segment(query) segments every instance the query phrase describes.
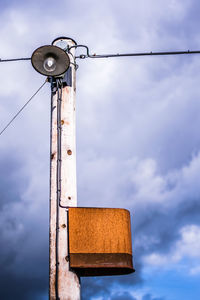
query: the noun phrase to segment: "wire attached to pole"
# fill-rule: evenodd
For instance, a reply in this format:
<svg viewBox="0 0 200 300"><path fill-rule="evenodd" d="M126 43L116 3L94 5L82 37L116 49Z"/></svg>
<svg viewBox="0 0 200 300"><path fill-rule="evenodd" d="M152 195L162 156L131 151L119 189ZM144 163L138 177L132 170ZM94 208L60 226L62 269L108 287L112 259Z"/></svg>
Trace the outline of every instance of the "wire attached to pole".
<svg viewBox="0 0 200 300"><path fill-rule="evenodd" d="M36 95L42 88L46 83L47 82L47 78L45 81L39 88L31 97L22 107L14 116L8 123L0 132L0 137L3 133L11 124L24 109Z"/></svg>
<svg viewBox="0 0 200 300"><path fill-rule="evenodd" d="M198 50L193 51L187 50L189 51L177 51L159 52L150 52L132 53L126 53L118 54L120 53L114 54L110 54L98 55L94 54L87 57L91 58L104 58L121 57L139 56L152 56L175 55L192 54L200 54L200 51Z"/></svg>
<svg viewBox="0 0 200 300"><path fill-rule="evenodd" d="M200 50L191 50L175 51L147 52L130 53L126 53L106 54L100 54L102 55L96 54L90 54L90 52L88 46L79 44L81 45L78 45L72 46L67 49L67 51L69 54L73 54L69 51L73 48L84 48L86 49L86 53L85 54L81 54L77 56L73 57L76 59L77 58L81 59L92 58L106 58L121 57L140 56L153 56L172 55L181 55L186 54L184 55L193 54L200 54ZM0 57L0 64L1 62L5 62L22 61L31 60L31 58L19 58L5 59L1 59Z"/></svg>
<svg viewBox="0 0 200 300"><path fill-rule="evenodd" d="M59 281L59 214L61 198L61 166L62 160L61 162L62 156L61 150L62 152L61 145L62 134L61 117L62 93L63 83L62 78L57 78L56 81L56 89L54 90L52 89L52 95L54 94L53 93L57 93L57 160L56 181L56 190L57 188L56 195L56 232L55 249L56 263L55 284L55 290L56 300L60 300L59 293L59 289L58 285Z"/></svg>
<svg viewBox="0 0 200 300"><path fill-rule="evenodd" d="M9 62L18 61L22 61L31 60L31 58L20 58L6 59L1 59L0 57L0 62Z"/></svg>
<svg viewBox="0 0 200 300"><path fill-rule="evenodd" d="M72 48L85 48L86 50L86 54L82 54L78 56L74 57L77 58L81 59L92 58L104 58L121 57L140 56L154 56L171 55L175 55L192 54L200 54L200 50L195 50L189 51L191 50L177 51L173 51L155 52L147 52L129 53L124 53L118 54L120 53L112 54L104 54L100 55L96 54L90 54L90 52L88 46L84 45L74 45L76 46L72 46L68 49L69 53Z"/></svg>

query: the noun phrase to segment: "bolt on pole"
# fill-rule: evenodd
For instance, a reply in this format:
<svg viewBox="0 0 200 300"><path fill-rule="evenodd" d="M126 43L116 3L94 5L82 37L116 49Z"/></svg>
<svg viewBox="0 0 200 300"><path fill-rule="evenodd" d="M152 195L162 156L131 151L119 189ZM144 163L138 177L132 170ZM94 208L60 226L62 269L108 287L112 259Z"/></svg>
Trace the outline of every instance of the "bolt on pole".
<svg viewBox="0 0 200 300"><path fill-rule="evenodd" d="M74 61L75 52L75 48L72 48L69 55L70 59L70 66L71 86L63 86L62 80L55 78L55 82L52 88L51 111L51 148L50 179L50 237L49 292L49 300L80 300L80 280L76 273L70 270L69 261L68 216L68 207L77 207L76 165L76 135L75 131L76 121L76 107L75 103L76 81L76 73ZM66 43L68 47L74 46L76 42L67 38L61 38L53 42L54 45L59 47L62 43Z"/></svg>

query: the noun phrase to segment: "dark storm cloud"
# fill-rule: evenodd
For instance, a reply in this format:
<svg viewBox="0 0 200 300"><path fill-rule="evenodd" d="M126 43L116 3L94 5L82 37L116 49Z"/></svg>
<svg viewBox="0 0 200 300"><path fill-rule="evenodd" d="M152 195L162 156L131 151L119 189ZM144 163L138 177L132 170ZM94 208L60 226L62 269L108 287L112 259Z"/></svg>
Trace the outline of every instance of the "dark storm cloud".
<svg viewBox="0 0 200 300"><path fill-rule="evenodd" d="M43 230L40 229L40 222L31 220L31 216L29 210L29 205L27 202L25 210L22 196L30 182L30 178L27 177L27 173L23 170L24 166L24 161L20 155L11 151L6 152L2 151L0 161L1 174L0 189L0 224L1 228L0 233L0 283L0 299L12 300L13 298L25 300L30 299L42 299L39 294L46 291L48 286L48 240L41 238ZM48 231L45 235L48 236Z"/></svg>
<svg viewBox="0 0 200 300"><path fill-rule="evenodd" d="M135 226L134 231L136 235L136 244L134 248L134 253L135 259L140 261L143 255L149 254L153 252L164 254L168 253L174 246L177 240L181 239L180 232L181 228L189 224L193 224L200 225L199 217L200 213L200 207L193 202L191 205L192 209L186 212L184 208L182 211L182 209L174 211L174 209L163 212L159 211L159 209L155 207L155 210L149 210L152 212L140 214L137 216L138 222L135 219ZM193 209L196 210L195 214L193 213Z"/></svg>
<svg viewBox="0 0 200 300"><path fill-rule="evenodd" d="M1 210L4 205L7 205L14 202L20 201L21 193L26 185L27 183L26 177L22 175L22 158L18 155L8 150L5 154L3 151L1 152L0 163L0 168L2 176L1 175L0 186L0 208Z"/></svg>
<svg viewBox="0 0 200 300"><path fill-rule="evenodd" d="M47 280L40 278L26 278L24 275L24 278L19 278L15 275L13 275L9 272L8 272L3 268L0 273L3 273L0 277L1 282L0 287L0 298L2 299L11 300L15 299L26 300L34 300L36 299L41 300L43 299L41 295L40 296L40 291L44 292L45 290L47 293L47 284L48 286Z"/></svg>
<svg viewBox="0 0 200 300"><path fill-rule="evenodd" d="M110 290L107 284L106 280L105 280L101 277L99 278L87 278L87 280L84 280L84 278L81 278L81 285L82 287L81 292L81 296L83 300L93 299L91 298L94 296L100 296L105 297L102 299L105 299L109 297Z"/></svg>

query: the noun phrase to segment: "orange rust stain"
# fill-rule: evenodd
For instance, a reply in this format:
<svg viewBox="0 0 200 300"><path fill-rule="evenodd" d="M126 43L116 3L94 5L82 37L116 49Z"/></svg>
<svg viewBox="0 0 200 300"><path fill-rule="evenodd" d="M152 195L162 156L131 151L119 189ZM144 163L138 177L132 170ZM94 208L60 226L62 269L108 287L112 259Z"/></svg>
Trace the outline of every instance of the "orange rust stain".
<svg viewBox="0 0 200 300"><path fill-rule="evenodd" d="M69 208L69 227L70 249L70 253L126 253L132 255L131 233L130 220L130 215L128 211L123 209L99 208Z"/></svg>
<svg viewBox="0 0 200 300"><path fill-rule="evenodd" d="M70 155L72 155L72 150L68 149L70 150L67 150L67 154Z"/></svg>

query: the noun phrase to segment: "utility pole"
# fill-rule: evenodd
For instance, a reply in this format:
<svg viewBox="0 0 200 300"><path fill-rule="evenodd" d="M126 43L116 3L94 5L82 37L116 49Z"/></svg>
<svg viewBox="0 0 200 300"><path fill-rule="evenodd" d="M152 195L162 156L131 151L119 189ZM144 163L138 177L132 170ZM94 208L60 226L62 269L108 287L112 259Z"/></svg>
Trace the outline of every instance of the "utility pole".
<svg viewBox="0 0 200 300"><path fill-rule="evenodd" d="M91 276L122 275L134 272L132 261L131 229L130 222L130 214L126 209L108 208L77 208L76 165L76 134L75 130L76 112L75 100L76 86L76 74L75 49L78 47L86 48L88 55L82 55L78 58L92 57L87 47L83 45L77 45L75 41L69 38L59 38L53 41L52 45L41 46L33 52L31 59L32 64L36 71L46 76L51 83L51 149L50 153L51 157L50 170L50 253L49 300L80 300L80 281L79 276Z"/></svg>
<svg viewBox="0 0 200 300"><path fill-rule="evenodd" d="M69 55L70 60L69 77L70 84L65 86L62 82L62 79L56 78L52 84L51 122L51 152L50 175L50 267L50 277L49 300L80 300L80 280L76 273L70 270L69 261L68 217L68 207L77 207L76 165L76 141L75 134L76 108L75 104L76 82L76 71L74 61L75 48L72 48ZM61 38L54 41L52 44L59 47L65 44L69 47L77 45L72 39L65 38Z"/></svg>

